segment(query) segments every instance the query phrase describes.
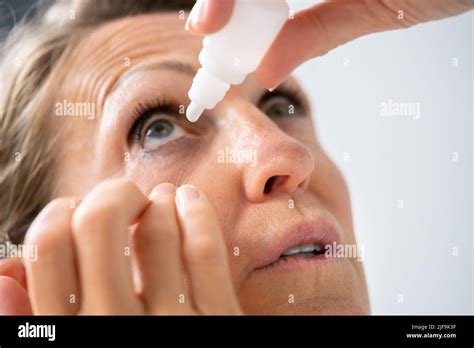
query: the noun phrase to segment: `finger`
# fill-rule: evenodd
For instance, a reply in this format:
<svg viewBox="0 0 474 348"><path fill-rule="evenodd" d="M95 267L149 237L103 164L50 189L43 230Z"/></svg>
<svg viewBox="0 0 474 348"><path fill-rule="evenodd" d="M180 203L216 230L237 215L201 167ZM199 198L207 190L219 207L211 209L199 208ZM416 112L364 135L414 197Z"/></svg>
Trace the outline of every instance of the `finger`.
<svg viewBox="0 0 474 348"><path fill-rule="evenodd" d="M19 258L10 258L6 259L0 260L0 276L4 276L12 278L18 282L22 287L26 289L26 277L25 268L23 264Z"/></svg>
<svg viewBox="0 0 474 348"><path fill-rule="evenodd" d="M370 26L373 20L364 20L366 11L361 2L355 1L343 2L327 2L319 4L295 14L293 18L288 20L257 68L255 75L259 83L263 86L270 89L274 88L278 85L299 65L311 58L322 55L341 44L356 38L375 29Z"/></svg>
<svg viewBox="0 0 474 348"><path fill-rule="evenodd" d="M197 0L187 20L185 27L187 30L196 35L204 35L213 33L221 29L229 20L232 14L234 4L234 0Z"/></svg>
<svg viewBox="0 0 474 348"><path fill-rule="evenodd" d="M14 279L10 277L4 276L0 276L0 315L32 315L32 312L28 295L27 291Z"/></svg>
<svg viewBox="0 0 474 348"><path fill-rule="evenodd" d="M72 239L70 232L70 224L76 200L67 198L61 198L52 201L46 206L31 225L25 237L25 244L31 250L37 249L35 258L29 257L24 259L28 281L28 289L34 313L42 315L71 315L76 313L78 309L77 299L79 290Z"/></svg>
<svg viewBox="0 0 474 348"><path fill-rule="evenodd" d="M154 188L149 197L151 202L142 217L134 235L137 248L137 256L143 283L143 293L148 312L154 314L183 314L189 311L184 291L183 272L181 258L180 231L177 219L175 204L175 186L169 183L163 183Z"/></svg>
<svg viewBox="0 0 474 348"><path fill-rule="evenodd" d="M178 188L176 200L180 225L183 231L183 248L186 264L190 274L193 303L198 312L205 314L233 314L238 313L238 306L232 285L225 244L214 210L205 196L191 185L185 185Z"/></svg>
<svg viewBox="0 0 474 348"><path fill-rule="evenodd" d="M407 4L403 9L394 2L345 0L339 1L328 1L309 8L296 14L293 19L289 19L259 65L255 73L260 84L266 88L273 89L277 86L299 65L311 58L324 55L331 50L345 43L367 34L393 29L405 28L421 22L438 19L458 14L468 10L474 6L474 0L452 2L448 7L445 0L421 0Z"/></svg>
<svg viewBox="0 0 474 348"><path fill-rule="evenodd" d="M135 293L131 262L131 247L129 241L129 226L135 222L150 202L134 183L127 179L117 179L105 182L99 185L89 193L75 211L72 218L72 233L76 248L81 287L82 305L81 309L84 313L119 314L138 314L142 312L141 304Z"/></svg>

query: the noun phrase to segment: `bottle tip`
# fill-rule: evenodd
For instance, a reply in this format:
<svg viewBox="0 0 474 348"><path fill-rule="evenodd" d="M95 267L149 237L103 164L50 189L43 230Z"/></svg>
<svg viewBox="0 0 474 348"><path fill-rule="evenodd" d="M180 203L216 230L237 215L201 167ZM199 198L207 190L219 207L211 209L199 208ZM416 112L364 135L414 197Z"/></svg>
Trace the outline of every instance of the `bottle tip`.
<svg viewBox="0 0 474 348"><path fill-rule="evenodd" d="M186 115L187 119L191 122L196 122L200 117L204 110L204 108L194 102L191 102L186 111Z"/></svg>

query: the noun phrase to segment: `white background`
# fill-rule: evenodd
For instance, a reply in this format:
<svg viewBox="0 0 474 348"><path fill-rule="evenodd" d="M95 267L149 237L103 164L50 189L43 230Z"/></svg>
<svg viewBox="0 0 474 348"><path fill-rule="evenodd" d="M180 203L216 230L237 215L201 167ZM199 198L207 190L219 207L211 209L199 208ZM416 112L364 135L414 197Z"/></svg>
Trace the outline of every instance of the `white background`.
<svg viewBox="0 0 474 348"><path fill-rule="evenodd" d="M321 142L345 175L351 191L356 234L365 252L364 259L373 314L458 314L473 313L473 240L472 236L473 216L472 202L473 192L473 57L474 17L472 13L418 26L405 30L381 33L362 38L336 49L326 56L312 60L298 69L296 75L310 95ZM405 116L381 116L381 103L390 99L395 102L419 102L421 114L418 120ZM296 1L291 2L292 9L304 8L316 1ZM453 152L458 152L458 160L453 162ZM398 208L399 200L403 200L403 208ZM452 66L457 58L458 66Z"/></svg>

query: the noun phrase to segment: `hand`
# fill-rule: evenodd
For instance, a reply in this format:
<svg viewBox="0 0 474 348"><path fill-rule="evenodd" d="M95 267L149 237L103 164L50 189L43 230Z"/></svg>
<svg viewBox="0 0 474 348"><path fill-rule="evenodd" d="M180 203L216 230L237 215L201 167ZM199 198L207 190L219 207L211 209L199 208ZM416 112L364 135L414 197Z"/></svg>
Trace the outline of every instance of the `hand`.
<svg viewBox="0 0 474 348"><path fill-rule="evenodd" d="M341 45L364 35L387 30L405 28L420 23L456 15L474 8L474 0L334 0L321 3L295 14L293 19L287 22L256 70L255 75L260 84L265 87L271 89L277 86L298 66L309 59L326 54L331 50ZM185 27L192 33L199 35L209 34L217 31L227 23L232 13L234 0L198 0L191 13Z"/></svg>
<svg viewBox="0 0 474 348"><path fill-rule="evenodd" d="M25 243L38 246L38 261L26 260L28 290L34 314L238 314L240 310L232 285L224 240L213 209L203 193L189 185L181 186L177 191L172 184L160 184L146 197L134 183L125 178L102 183L95 188L83 199L61 198L52 201L37 217L27 232ZM191 279L185 285L184 268ZM71 209L71 202L77 202L77 208Z"/></svg>
<svg viewBox="0 0 474 348"><path fill-rule="evenodd" d="M26 290L26 277L24 267L20 259L14 258L0 260L0 315L31 315L32 313L30 302Z"/></svg>

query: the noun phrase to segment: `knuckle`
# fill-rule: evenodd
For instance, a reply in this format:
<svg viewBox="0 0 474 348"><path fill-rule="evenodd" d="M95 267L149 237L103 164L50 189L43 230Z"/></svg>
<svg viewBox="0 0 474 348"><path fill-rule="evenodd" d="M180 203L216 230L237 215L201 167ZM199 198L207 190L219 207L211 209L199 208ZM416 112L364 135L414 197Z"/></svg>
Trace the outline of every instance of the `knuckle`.
<svg viewBox="0 0 474 348"><path fill-rule="evenodd" d="M111 203L104 202L94 205L80 205L73 216L72 221L72 231L75 236L81 236L86 235L92 231L105 224L113 218L113 215L116 210L115 204Z"/></svg>
<svg viewBox="0 0 474 348"><path fill-rule="evenodd" d="M101 183L90 192L86 199L90 201L96 202L100 202L105 200L114 201L113 198L120 195L120 197L133 197L141 193L141 192L135 183L131 179L127 178L119 178L105 181Z"/></svg>
<svg viewBox="0 0 474 348"><path fill-rule="evenodd" d="M144 201L146 198L133 181L127 178L120 178L107 181L100 184L90 192L74 213L72 220L72 232L75 237L84 238L88 235L96 235L95 231L100 230L112 230L109 226L117 226L117 224L122 224L125 217L119 214L123 207L127 203L126 198L132 198L143 197Z"/></svg>
<svg viewBox="0 0 474 348"><path fill-rule="evenodd" d="M106 194L111 192L115 192L122 191L127 193L136 194L139 190L136 184L129 178L123 177L124 178L113 179L105 182L98 186L98 191L102 194Z"/></svg>
<svg viewBox="0 0 474 348"><path fill-rule="evenodd" d="M60 231L54 224L49 224L46 222L44 222L39 225L37 225L31 230L27 234L25 238L25 245L37 246L39 254L44 254L49 253L54 250L57 243L58 235Z"/></svg>
<svg viewBox="0 0 474 348"><path fill-rule="evenodd" d="M63 216L68 213L69 205L69 200L65 198L59 198L52 201L42 210L40 214L30 227L25 236L24 244L31 245L36 245L42 254L43 253L50 252L56 245L59 237L64 231L69 229L69 219Z"/></svg>

